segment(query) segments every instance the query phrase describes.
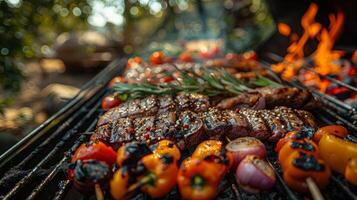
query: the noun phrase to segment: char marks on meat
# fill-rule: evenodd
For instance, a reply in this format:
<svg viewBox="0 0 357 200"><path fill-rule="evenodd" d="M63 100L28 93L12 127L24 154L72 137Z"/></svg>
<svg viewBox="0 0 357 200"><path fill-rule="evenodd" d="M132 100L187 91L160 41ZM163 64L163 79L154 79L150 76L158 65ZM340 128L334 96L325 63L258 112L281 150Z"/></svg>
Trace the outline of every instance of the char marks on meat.
<svg viewBox="0 0 357 200"><path fill-rule="evenodd" d="M256 110L250 109L244 109L246 108L242 109L238 112L247 118L248 122L251 126L250 136L253 136L259 139L264 140L268 139L270 135L270 131L266 125L262 115L261 116L261 112Z"/></svg>
<svg viewBox="0 0 357 200"><path fill-rule="evenodd" d="M256 110L245 108L236 111L223 109L215 106L210 106L209 97L198 94L182 94L175 96L166 95L157 97L151 96L141 99L129 100L119 106L108 111L99 119L96 131L91 139L104 141L117 149L123 142L134 141L152 143L164 138L174 140L181 149L195 145L205 139L218 139L226 137L233 139L243 136L252 136L263 140L276 141L282 137L291 129L300 130L305 126L315 128L316 126L312 115L306 111L297 110L285 107L277 107L272 110Z"/></svg>
<svg viewBox="0 0 357 200"><path fill-rule="evenodd" d="M309 91L296 88L292 87L279 87L275 88L269 87L263 87L255 90L255 92L247 93L238 95L234 97L229 98L222 101L216 106L223 109L228 109L236 107L237 105L244 104L251 106L255 105L259 99L259 98L264 97L265 103L268 108L272 108L276 106L288 106L294 108L310 108L315 106L317 102Z"/></svg>

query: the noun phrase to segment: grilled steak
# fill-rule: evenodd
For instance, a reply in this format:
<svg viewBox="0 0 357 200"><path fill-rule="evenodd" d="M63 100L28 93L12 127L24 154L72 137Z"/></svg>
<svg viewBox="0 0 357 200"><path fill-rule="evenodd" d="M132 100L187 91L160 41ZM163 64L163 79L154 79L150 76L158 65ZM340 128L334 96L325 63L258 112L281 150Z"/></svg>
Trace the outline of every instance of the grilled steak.
<svg viewBox="0 0 357 200"><path fill-rule="evenodd" d="M281 87L277 88L268 87L258 88L255 92L242 94L221 101L217 106L223 109L230 109L235 107L240 104L245 104L251 106L255 105L261 96L265 99L265 103L268 108L272 108L276 106L288 106L294 108L310 108L314 106L316 102L312 95L309 91L296 88L292 87Z"/></svg>
<svg viewBox="0 0 357 200"><path fill-rule="evenodd" d="M249 135L252 136L253 136L259 139L264 140L268 139L270 135L270 131L268 127L267 127L263 118L263 117L259 111L250 109L243 109L238 112L247 118L248 122L251 125L251 129Z"/></svg>
<svg viewBox="0 0 357 200"><path fill-rule="evenodd" d="M219 139L226 137L233 139L242 136L252 136L264 140L275 141L281 138L289 131L293 129L298 130L302 129L304 126L314 128L316 127L314 120L309 112L285 107L277 107L272 110L256 110L245 108L239 109L235 111L231 110L223 110L214 106L210 106L209 97L197 94L179 94L175 96L168 95L159 97L151 96L141 99L130 100L108 111L99 119L96 131L91 140L100 140L105 142L116 148L120 146L123 142L134 141L153 143L164 138L173 140L178 144L180 148L186 148L197 144L201 141L208 138Z"/></svg>

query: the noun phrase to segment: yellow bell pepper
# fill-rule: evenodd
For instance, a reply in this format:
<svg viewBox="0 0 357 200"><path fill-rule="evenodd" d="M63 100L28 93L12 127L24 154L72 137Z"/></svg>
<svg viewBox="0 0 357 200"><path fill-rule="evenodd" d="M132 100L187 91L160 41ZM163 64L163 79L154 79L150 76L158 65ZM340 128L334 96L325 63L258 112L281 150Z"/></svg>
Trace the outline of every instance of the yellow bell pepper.
<svg viewBox="0 0 357 200"><path fill-rule="evenodd" d="M331 168L336 171L343 174L346 168L348 162L350 158L357 156L357 143L355 143L341 139L333 135L332 135L327 134L323 135L320 141L318 146L319 148L319 153L320 155Z"/></svg>

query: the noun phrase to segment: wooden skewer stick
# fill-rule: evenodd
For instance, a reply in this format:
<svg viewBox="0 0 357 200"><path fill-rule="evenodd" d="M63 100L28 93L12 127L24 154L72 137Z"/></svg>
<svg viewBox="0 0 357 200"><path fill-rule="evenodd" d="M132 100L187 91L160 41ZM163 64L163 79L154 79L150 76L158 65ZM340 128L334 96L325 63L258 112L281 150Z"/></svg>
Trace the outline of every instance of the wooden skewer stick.
<svg viewBox="0 0 357 200"><path fill-rule="evenodd" d="M324 200L324 198L319 189L314 181L311 177L309 177L306 179L306 183L309 189L313 199L316 200Z"/></svg>
<svg viewBox="0 0 357 200"><path fill-rule="evenodd" d="M142 186L146 184L151 181L152 181L153 177L150 175L147 176L141 179L137 182L129 187L126 193L122 199L130 199L130 198L135 191L136 190L140 188Z"/></svg>
<svg viewBox="0 0 357 200"><path fill-rule="evenodd" d="M99 200L104 200L104 196L101 188L99 184L95 184L95 189L96 199Z"/></svg>

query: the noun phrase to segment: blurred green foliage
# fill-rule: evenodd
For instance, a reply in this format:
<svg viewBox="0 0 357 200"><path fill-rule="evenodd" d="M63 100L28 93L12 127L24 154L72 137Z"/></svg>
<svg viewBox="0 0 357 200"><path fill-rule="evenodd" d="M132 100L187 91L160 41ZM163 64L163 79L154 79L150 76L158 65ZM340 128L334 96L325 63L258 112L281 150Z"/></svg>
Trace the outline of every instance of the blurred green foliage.
<svg viewBox="0 0 357 200"><path fill-rule="evenodd" d="M20 80L23 76L21 74L21 65L20 61L24 59L29 59L41 56L41 51L46 51L46 46L41 46L44 44L52 44L59 32L74 30L84 30L88 28L86 21L91 9L86 0L81 0L71 4L71 1L61 0L22 1L16 0L8 1L0 0L0 75L0 84L3 90L9 91L18 91L20 88ZM77 14L80 9L80 15Z"/></svg>

